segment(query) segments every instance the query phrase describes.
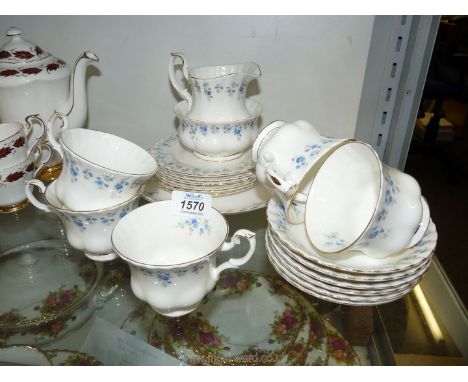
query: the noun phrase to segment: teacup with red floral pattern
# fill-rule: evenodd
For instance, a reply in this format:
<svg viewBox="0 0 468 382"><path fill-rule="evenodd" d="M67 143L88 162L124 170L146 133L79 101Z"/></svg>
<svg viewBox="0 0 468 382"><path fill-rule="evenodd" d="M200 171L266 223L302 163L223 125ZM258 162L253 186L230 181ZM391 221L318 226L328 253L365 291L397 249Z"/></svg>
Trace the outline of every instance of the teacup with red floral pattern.
<svg viewBox="0 0 468 382"><path fill-rule="evenodd" d="M45 126L41 119L35 115L27 116L24 125L18 122L10 123L4 123L0 124L0 169L5 169L27 161L31 154L39 143L45 132ZM37 123L31 123L34 119Z"/></svg>

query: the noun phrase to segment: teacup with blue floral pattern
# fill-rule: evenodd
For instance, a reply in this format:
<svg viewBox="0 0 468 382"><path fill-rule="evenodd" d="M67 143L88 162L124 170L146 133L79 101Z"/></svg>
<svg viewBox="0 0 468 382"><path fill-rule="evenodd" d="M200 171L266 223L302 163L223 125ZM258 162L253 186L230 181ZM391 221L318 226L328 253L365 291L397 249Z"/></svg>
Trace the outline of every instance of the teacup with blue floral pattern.
<svg viewBox="0 0 468 382"><path fill-rule="evenodd" d="M116 253L129 264L131 272L131 287L136 297L146 302L158 313L173 317L184 315L196 309L206 294L213 289L222 271L229 268L237 268L249 261L255 249L255 233L242 229L235 232L230 241L225 241L228 236L228 225L224 217L213 208L204 216L183 216L172 213L171 200L147 204L137 208L118 222L112 234L112 243ZM231 249L240 243L240 238L246 238L250 244L247 252L242 258L232 258L216 267L216 254Z"/></svg>

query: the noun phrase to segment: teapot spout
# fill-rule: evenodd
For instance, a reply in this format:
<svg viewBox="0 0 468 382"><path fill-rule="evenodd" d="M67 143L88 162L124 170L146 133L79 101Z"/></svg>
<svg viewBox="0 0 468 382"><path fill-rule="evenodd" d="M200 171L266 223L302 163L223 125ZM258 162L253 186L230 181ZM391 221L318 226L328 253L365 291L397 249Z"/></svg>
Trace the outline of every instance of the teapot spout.
<svg viewBox="0 0 468 382"><path fill-rule="evenodd" d="M68 99L56 109L56 112L62 113L68 117L69 124L69 128L80 128L84 125L87 115L86 79L86 69L89 64L93 62L99 62L99 57L90 51L86 51L77 59L70 80L70 89Z"/></svg>

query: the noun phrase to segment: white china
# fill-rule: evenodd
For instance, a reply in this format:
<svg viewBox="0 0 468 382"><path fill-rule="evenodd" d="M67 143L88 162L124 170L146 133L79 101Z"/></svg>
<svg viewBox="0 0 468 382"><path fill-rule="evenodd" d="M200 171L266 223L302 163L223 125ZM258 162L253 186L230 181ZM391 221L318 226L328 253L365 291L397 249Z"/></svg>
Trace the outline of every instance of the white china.
<svg viewBox="0 0 468 382"><path fill-rule="evenodd" d="M68 129L67 118L60 114L56 113L47 124L47 133L50 143L63 159L63 167L60 177L56 180L55 193L57 198L68 209L78 211L85 211L101 209L117 205L127 201L135 196L147 180L157 172L157 164L151 155L136 144L114 135L90 129ZM57 143L52 133L52 127L55 119L62 119L64 126Z"/></svg>
<svg viewBox="0 0 468 382"><path fill-rule="evenodd" d="M113 229L119 220L138 206L138 199L143 190L143 186L138 190L136 195L118 205L97 210L71 210L65 207L58 199L56 190L57 184L57 180L53 182L46 187L41 181L35 179L26 183L26 194L30 202L36 207L46 212L53 213L57 215L64 225L67 239L71 246L77 249L84 251L87 256L96 261L108 261L117 258L117 255L113 253L113 249L111 241L111 234ZM45 203L40 202L33 194L33 187L37 187L44 197Z"/></svg>
<svg viewBox="0 0 468 382"><path fill-rule="evenodd" d="M313 274L318 280L347 288L375 290L387 289L389 287L397 287L406 283L430 264L432 258L432 254L424 262L406 270L382 274L363 274L349 273L342 271L338 271L319 264L295 252L279 239L269 226L268 233L268 238L272 247L277 253L303 272Z"/></svg>
<svg viewBox="0 0 468 382"><path fill-rule="evenodd" d="M44 123L36 115L26 117L25 121L25 125L16 122L0 124L0 170L26 161L27 159L37 146L44 134L45 130ZM33 124L32 125L31 120L35 120L40 123Z"/></svg>
<svg viewBox="0 0 468 382"><path fill-rule="evenodd" d="M8 212L14 209L14 207L26 201L27 198L25 192L25 183L35 177L49 160L51 156L51 150L49 146L45 144L39 146L36 146L35 150L29 154L29 156L25 161L7 168L0 169L0 212Z"/></svg>
<svg viewBox="0 0 468 382"><path fill-rule="evenodd" d="M190 68L186 57L181 53L171 53L169 64L169 75L172 85L182 98L186 100L188 105L186 116L191 119L201 121L226 122L246 119L250 117L250 113L246 103L246 90L250 81L261 76L260 66L253 62L248 62L236 64ZM191 87L191 93L176 76L174 66L177 59L181 60L183 65L182 72Z"/></svg>
<svg viewBox="0 0 468 382"><path fill-rule="evenodd" d="M381 258L413 246L420 241L427 229L430 218L429 207L421 197L421 191L418 183L413 177L381 163L375 151L367 144L360 142L350 142L336 149L325 161L318 170L311 184L307 199L305 215L305 223L308 235L312 244L318 251L337 254L351 250L359 250L374 258Z"/></svg>
<svg viewBox="0 0 468 382"><path fill-rule="evenodd" d="M390 293L396 293L405 290L424 275L431 264L431 261L429 261L415 273L403 281L399 280L396 283L392 281L381 283L353 283L347 282L343 283L340 279L333 279L325 278L318 273L296 261L290 256L275 245L271 238L267 233L266 240L266 247L269 252L269 256L273 258L283 265L290 272L299 276L310 284L319 287L338 293L345 295L375 296L382 295L386 295ZM374 285L378 286L377 290Z"/></svg>
<svg viewBox="0 0 468 382"><path fill-rule="evenodd" d="M22 31L16 28L10 28L7 33L9 41L0 48L0 122L16 122L23 121L29 115L39 115L43 120L47 120L54 112L58 111L68 116L72 128L82 127L87 117L86 80L86 69L89 64L100 60L93 52L85 52L78 58L72 71L64 61L53 56L22 37Z"/></svg>
<svg viewBox="0 0 468 382"><path fill-rule="evenodd" d="M400 293L386 296L366 297L352 297L329 292L312 286L284 268L280 263L270 257L270 261L274 269L287 281L294 286L308 294L317 298L338 304L354 306L370 306L384 304L394 301L408 294L413 289L414 285L410 287L406 290Z"/></svg>
<svg viewBox="0 0 468 382"><path fill-rule="evenodd" d="M245 172L251 172L255 167L255 163L251 160L251 156L249 152L245 153L238 158L224 162L207 161L197 157L191 152L184 149L180 143L177 135L172 135L161 140L147 150L153 157L161 168L165 170L170 171L175 174L183 174L200 179L204 178L217 179L221 176L225 176L238 175Z"/></svg>
<svg viewBox="0 0 468 382"><path fill-rule="evenodd" d="M138 298L149 303L156 312L168 316L180 316L195 310L205 295L212 290L222 271L229 268L236 268L246 263L251 257L255 249L255 233L244 229L239 230L233 234L231 241L225 242L228 236L228 223L218 211L211 209L208 216L202 218L173 215L171 211L171 201L164 201L145 205L136 209L119 221L112 234L112 242L115 252L130 265L132 290ZM216 253L231 249L240 242L241 236L249 241L249 250L242 258L229 260L216 268Z"/></svg>
<svg viewBox="0 0 468 382"><path fill-rule="evenodd" d="M348 251L336 254L330 253L322 253L315 250L311 244L304 223L300 224L291 224L286 220L283 204L275 198L272 198L268 204L267 213L268 221L274 231L285 245L293 251L314 262L322 266L338 271L363 275L390 274L397 272L408 270L421 265L431 257L437 242L437 230L432 220L422 239L412 247L399 252L394 253L384 258L372 258L360 251Z"/></svg>
<svg viewBox="0 0 468 382"><path fill-rule="evenodd" d="M252 147L252 158L256 165L256 173L259 181L274 192L284 203L288 220L295 223L299 223L289 211L291 202L297 198L304 201L313 176L322 163L332 152L345 143L353 140L337 139L323 136L307 121L300 120L290 123L275 121L261 130Z"/></svg>
<svg viewBox="0 0 468 382"><path fill-rule="evenodd" d="M205 160L214 161L227 161L240 157L252 144L258 134L257 119L262 111L262 107L258 102L247 100L246 105L248 116L239 120L229 120L224 122L204 120L198 120L187 117L188 113L188 105L187 101L183 101L175 105L174 112L179 120L178 134L180 142L183 146L193 152L195 156Z"/></svg>
<svg viewBox="0 0 468 382"><path fill-rule="evenodd" d="M205 187L197 186L192 186L185 184L170 184L158 178L158 186L168 191L173 191L175 190L196 192L208 194L214 196L231 195L254 187L257 183L256 181L250 182L246 184L242 184L238 186L230 186L226 187L222 186L209 186Z"/></svg>
<svg viewBox="0 0 468 382"><path fill-rule="evenodd" d="M229 215L254 211L266 207L271 197L271 193L264 187L260 184L257 183L255 186L244 191L228 195L216 196L212 196L213 207L219 211L224 215ZM170 200L172 196L171 192L161 188L157 180L153 179L147 182L142 197L150 202L154 202L166 200Z"/></svg>

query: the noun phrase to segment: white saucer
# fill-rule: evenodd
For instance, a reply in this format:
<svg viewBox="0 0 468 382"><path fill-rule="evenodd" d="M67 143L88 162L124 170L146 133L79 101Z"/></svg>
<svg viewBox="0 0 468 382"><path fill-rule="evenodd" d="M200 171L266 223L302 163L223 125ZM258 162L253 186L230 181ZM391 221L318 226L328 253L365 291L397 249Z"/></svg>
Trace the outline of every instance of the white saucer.
<svg viewBox="0 0 468 382"><path fill-rule="evenodd" d="M360 285L358 289L348 283L344 286L337 280L319 279L316 273L296 263L293 263L289 257L282 252L279 252L275 246L269 239L267 233L266 242L266 247L269 253L268 255L282 265L285 270L294 275L296 275L310 286L313 287L323 288L328 291L336 293L339 295L345 295L369 297L385 297L392 294L397 294L406 290L420 280L427 270L431 263L426 264L423 269L413 275L404 282L398 285L394 285L391 283L380 284L380 289L373 289L372 284L368 284Z"/></svg>
<svg viewBox="0 0 468 382"><path fill-rule="evenodd" d="M266 207L271 197L270 192L260 184L257 184L256 186L245 191L234 194L222 196L213 196L213 207L223 214L227 215L248 212L260 209ZM157 182L155 182L154 178L148 182L142 195L143 198L150 202L154 202L166 200L170 200L172 196L171 192L165 190L158 186Z"/></svg>
<svg viewBox="0 0 468 382"><path fill-rule="evenodd" d="M334 270L354 274L387 274L416 268L424 263L431 257L436 245L437 239L437 233L435 225L432 220L423 238L415 246L381 259L372 258L359 251L352 251L336 254L323 254L314 250L309 240L304 223L298 224L290 224L286 218L283 204L275 198L272 198L268 205L267 212L267 218L274 232L285 245L292 251L310 260L323 267L327 267Z"/></svg>
<svg viewBox="0 0 468 382"><path fill-rule="evenodd" d="M167 170L188 175L193 175L199 177L214 177L222 175L231 175L241 173L245 171L249 171L255 168L255 164L252 160L250 150L247 151L238 158L228 161L221 162L207 161L199 158L191 152L186 150L181 146L177 135L172 135L158 142L147 150L157 162L159 166Z"/></svg>

